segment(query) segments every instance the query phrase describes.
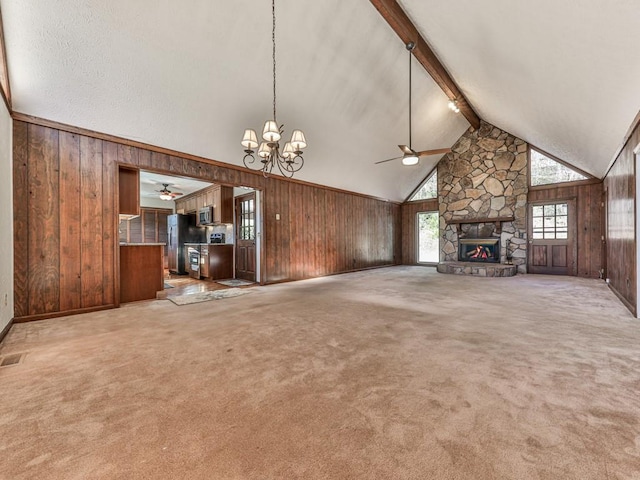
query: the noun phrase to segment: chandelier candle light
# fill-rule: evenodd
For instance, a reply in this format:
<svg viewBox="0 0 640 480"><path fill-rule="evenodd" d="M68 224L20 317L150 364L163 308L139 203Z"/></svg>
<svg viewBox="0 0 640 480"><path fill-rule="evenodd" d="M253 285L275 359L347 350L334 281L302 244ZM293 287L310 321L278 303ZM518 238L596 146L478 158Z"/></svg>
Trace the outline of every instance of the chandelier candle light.
<svg viewBox="0 0 640 480"><path fill-rule="evenodd" d="M276 22L275 13L275 0L272 0L272 12L273 78L273 120L266 121L263 128L262 139L265 140L258 144L256 130L246 128L241 144L245 148L244 165L248 168L262 171L265 177L272 172L275 165L277 165L282 175L290 178L303 167L304 162L302 151L307 145L304 133L300 130L293 130L291 140L285 143L284 148L280 150L280 142L283 132L283 125L278 126L276 119L276 55L275 26ZM260 163L257 163L254 155L256 147Z"/></svg>

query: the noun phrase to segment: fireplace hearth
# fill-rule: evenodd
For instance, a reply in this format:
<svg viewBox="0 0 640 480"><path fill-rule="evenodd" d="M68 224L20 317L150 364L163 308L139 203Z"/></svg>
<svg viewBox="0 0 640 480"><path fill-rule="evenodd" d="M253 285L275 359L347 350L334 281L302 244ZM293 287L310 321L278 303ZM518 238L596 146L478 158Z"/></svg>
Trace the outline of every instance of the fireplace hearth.
<svg viewBox="0 0 640 480"><path fill-rule="evenodd" d="M466 262L496 263L500 262L500 238L461 238L459 241L459 261Z"/></svg>

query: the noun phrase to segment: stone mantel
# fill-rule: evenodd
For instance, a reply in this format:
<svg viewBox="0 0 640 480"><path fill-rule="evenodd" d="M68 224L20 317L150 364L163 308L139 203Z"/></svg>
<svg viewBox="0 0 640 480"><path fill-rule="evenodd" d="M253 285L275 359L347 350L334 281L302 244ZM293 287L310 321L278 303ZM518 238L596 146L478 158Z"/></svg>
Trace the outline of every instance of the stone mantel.
<svg viewBox="0 0 640 480"><path fill-rule="evenodd" d="M502 222L511 222L514 220L514 216L505 216L501 217L492 217L470 218L461 218L448 220L445 222L449 225L456 225L458 235L462 234L461 233L461 224L466 224L495 223L495 228L494 233L500 235L502 230Z"/></svg>

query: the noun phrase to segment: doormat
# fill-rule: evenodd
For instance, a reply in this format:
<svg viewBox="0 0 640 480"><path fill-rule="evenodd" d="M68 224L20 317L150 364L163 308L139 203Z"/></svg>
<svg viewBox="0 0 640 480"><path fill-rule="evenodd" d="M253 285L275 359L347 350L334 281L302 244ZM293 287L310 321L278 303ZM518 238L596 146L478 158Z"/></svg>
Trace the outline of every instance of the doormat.
<svg viewBox="0 0 640 480"><path fill-rule="evenodd" d="M170 283L164 282L164 289L174 288L174 286L169 284Z"/></svg>
<svg viewBox="0 0 640 480"><path fill-rule="evenodd" d="M226 286L235 287L242 286L251 285L255 284L255 282L239 279L229 279L231 280L225 280L217 281L215 282Z"/></svg>
<svg viewBox="0 0 640 480"><path fill-rule="evenodd" d="M251 289L230 288L229 289L201 292L199 293L182 295L166 298L175 304L180 306L204 302L212 300L216 300L244 295L252 292Z"/></svg>

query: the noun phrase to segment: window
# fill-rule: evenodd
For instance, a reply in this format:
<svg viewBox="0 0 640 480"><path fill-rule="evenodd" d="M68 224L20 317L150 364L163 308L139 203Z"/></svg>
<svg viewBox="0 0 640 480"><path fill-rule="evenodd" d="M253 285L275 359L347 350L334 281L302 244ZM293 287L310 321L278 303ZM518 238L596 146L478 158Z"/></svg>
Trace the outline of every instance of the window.
<svg viewBox="0 0 640 480"><path fill-rule="evenodd" d="M568 203L557 203L559 204L537 205L532 206L532 231L533 239L568 239Z"/></svg>
<svg viewBox="0 0 640 480"><path fill-rule="evenodd" d="M417 215L418 241L418 254L417 263L437 263L439 260L439 212L419 212Z"/></svg>
<svg viewBox="0 0 640 480"><path fill-rule="evenodd" d="M408 201L413 201L437 198L438 194L437 181L437 172L438 171L434 170L433 174L428 177L425 181L422 186Z"/></svg>
<svg viewBox="0 0 640 480"><path fill-rule="evenodd" d="M243 200L240 205L239 224L239 236L240 240L255 240L255 219L254 198Z"/></svg>
<svg viewBox="0 0 640 480"><path fill-rule="evenodd" d="M531 174L531 185L534 186L576 181L588 179L584 175L568 167L532 148L530 150Z"/></svg>

